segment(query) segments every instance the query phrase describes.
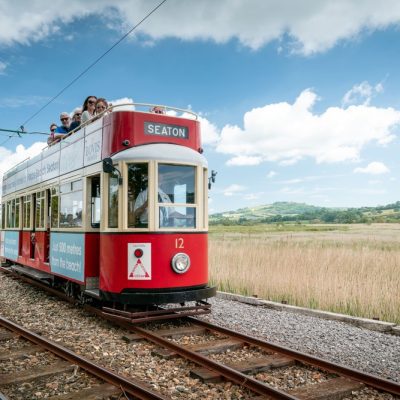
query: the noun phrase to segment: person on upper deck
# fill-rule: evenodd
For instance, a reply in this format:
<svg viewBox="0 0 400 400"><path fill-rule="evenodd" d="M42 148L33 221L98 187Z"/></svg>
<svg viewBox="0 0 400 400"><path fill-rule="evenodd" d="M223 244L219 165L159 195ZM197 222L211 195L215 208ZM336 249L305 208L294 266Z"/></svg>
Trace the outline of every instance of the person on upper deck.
<svg viewBox="0 0 400 400"><path fill-rule="evenodd" d="M96 102L95 109L95 114L100 116L100 114L102 114L101 116L103 116L107 114L108 112L112 112L111 111L110 109L106 114L105 111L111 106L111 102L109 106L108 102L103 98L98 98Z"/></svg>
<svg viewBox="0 0 400 400"><path fill-rule="evenodd" d="M76 108L73 113L72 122L69 128L69 132L70 132L78 128L81 124L82 109L80 108Z"/></svg>
<svg viewBox="0 0 400 400"><path fill-rule="evenodd" d="M82 110L83 112L81 118L81 124L83 124L94 117L95 113L95 107L97 99L97 97L95 96L88 96L85 100L83 104Z"/></svg>
<svg viewBox="0 0 400 400"><path fill-rule="evenodd" d="M62 138L68 133L70 124L70 115L66 112L62 112L60 115L61 126L57 126L56 130L54 134L54 140L60 139Z"/></svg>
<svg viewBox="0 0 400 400"><path fill-rule="evenodd" d="M47 144L50 145L52 144L55 139L54 138L57 127L57 125L56 123L52 123L50 126L50 136L48 137Z"/></svg>
<svg viewBox="0 0 400 400"><path fill-rule="evenodd" d="M150 109L150 112L158 114L165 114L165 109L163 107L159 106L155 106Z"/></svg>

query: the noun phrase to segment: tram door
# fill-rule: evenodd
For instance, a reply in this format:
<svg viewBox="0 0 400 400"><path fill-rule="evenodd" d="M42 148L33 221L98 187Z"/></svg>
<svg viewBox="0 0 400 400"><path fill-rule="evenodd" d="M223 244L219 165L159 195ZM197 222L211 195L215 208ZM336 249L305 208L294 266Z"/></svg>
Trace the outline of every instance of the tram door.
<svg viewBox="0 0 400 400"><path fill-rule="evenodd" d="M44 242L44 261L45 263L49 263L49 259L50 239L50 232L51 212L50 214L51 208L51 196L50 189L47 189L46 192L45 196L46 196L45 202L46 212L45 210L46 216L46 226Z"/></svg>
<svg viewBox="0 0 400 400"><path fill-rule="evenodd" d="M91 231L90 235L87 235L85 251L86 251L90 254L87 269L86 290L98 290L99 286L99 275L100 271L99 260L100 232L101 210L101 186L100 175L96 175L88 178L88 184L87 186L89 198L89 207L88 218L90 218L90 223Z"/></svg>
<svg viewBox="0 0 400 400"><path fill-rule="evenodd" d="M36 195L34 192L32 195L31 211L32 213L32 229L30 237L30 259L35 259L36 235L35 231L36 221Z"/></svg>

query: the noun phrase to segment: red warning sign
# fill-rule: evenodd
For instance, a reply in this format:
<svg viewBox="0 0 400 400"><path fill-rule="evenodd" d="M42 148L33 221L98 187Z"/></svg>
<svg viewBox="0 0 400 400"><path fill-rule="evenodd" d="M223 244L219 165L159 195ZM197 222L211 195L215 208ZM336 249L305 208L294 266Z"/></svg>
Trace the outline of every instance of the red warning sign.
<svg viewBox="0 0 400 400"><path fill-rule="evenodd" d="M151 243L128 243L128 280L151 280ZM137 250L140 249L140 252Z"/></svg>

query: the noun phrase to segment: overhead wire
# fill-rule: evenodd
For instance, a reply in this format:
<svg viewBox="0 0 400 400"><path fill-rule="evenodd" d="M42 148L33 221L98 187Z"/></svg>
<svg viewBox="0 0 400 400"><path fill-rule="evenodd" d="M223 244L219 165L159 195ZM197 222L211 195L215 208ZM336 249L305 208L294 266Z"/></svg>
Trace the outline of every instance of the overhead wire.
<svg viewBox="0 0 400 400"><path fill-rule="evenodd" d="M167 0L163 0L155 7L132 28L117 41L107 50L101 55L78 75L43 106L36 112L25 121L21 126L23 127L36 116L63 93L86 73L103 58L113 49L120 43L128 36L138 27L163 5Z"/></svg>

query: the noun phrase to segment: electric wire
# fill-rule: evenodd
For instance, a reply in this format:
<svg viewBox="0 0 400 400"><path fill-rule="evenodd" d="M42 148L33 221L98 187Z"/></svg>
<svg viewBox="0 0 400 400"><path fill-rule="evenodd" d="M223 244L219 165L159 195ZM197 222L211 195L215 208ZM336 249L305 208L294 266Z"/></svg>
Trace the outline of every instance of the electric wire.
<svg viewBox="0 0 400 400"><path fill-rule="evenodd" d="M101 55L78 75L43 106L23 123L22 126L24 126L35 117L63 93L86 73L103 58L113 49L128 36L147 19L164 4L168 0L163 0L154 8L140 21L125 34L107 50Z"/></svg>

